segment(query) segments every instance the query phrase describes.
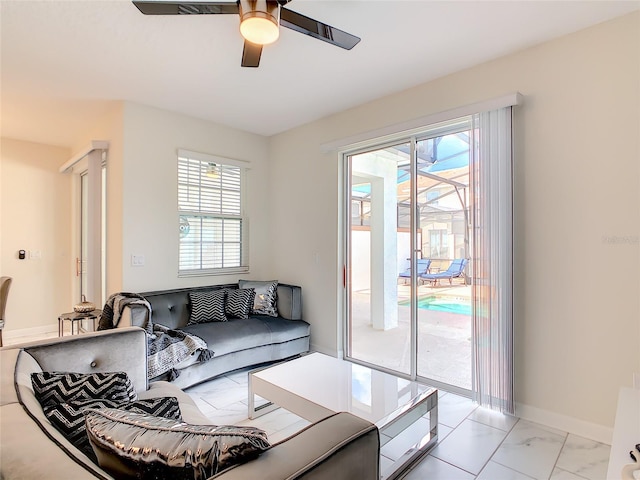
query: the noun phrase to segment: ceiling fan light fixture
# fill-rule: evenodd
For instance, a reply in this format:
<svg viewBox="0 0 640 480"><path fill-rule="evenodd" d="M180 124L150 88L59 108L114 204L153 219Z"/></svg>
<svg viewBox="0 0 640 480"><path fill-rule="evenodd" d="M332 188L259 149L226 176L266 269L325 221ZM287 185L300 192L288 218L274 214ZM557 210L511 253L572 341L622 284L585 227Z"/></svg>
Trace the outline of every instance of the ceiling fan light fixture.
<svg viewBox="0 0 640 480"><path fill-rule="evenodd" d="M220 174L220 170L218 165L210 161L207 165L205 175L210 178L215 179L219 178Z"/></svg>
<svg viewBox="0 0 640 480"><path fill-rule="evenodd" d="M277 2L264 0L241 0L240 5L240 31L243 37L249 42L260 45L267 45L276 41L279 36L279 6Z"/></svg>

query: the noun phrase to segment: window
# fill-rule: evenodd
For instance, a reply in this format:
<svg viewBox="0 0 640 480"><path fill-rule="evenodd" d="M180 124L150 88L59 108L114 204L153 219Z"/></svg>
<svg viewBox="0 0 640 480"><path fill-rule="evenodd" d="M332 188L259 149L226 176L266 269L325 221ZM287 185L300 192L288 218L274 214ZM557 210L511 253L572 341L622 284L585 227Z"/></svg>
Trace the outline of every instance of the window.
<svg viewBox="0 0 640 480"><path fill-rule="evenodd" d="M430 258L435 259L449 259L448 238L448 234L447 230L438 229L436 230L430 230ZM463 257L467 256L465 254Z"/></svg>
<svg viewBox="0 0 640 480"><path fill-rule="evenodd" d="M184 275L234 273L249 271L246 260L246 221L243 210L243 189L245 168L237 161L181 150L178 155L178 201L179 223L179 274Z"/></svg>

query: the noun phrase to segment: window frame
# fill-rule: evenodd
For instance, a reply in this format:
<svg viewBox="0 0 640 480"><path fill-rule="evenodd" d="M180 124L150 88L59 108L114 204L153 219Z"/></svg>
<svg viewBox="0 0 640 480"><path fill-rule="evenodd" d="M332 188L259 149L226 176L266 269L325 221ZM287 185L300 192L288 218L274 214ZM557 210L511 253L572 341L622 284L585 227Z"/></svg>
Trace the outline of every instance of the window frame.
<svg viewBox="0 0 640 480"><path fill-rule="evenodd" d="M181 263L181 249L182 243L178 237L178 277L206 276L215 275L238 274L249 272L249 222L246 213L246 175L249 168L249 163L245 161L181 149L179 149L176 156L177 179L176 183L177 189L176 193L177 219L178 227L180 227L182 217L193 217L209 219L230 220L240 220L240 237L239 241L240 247L240 264L228 267L203 267L201 258L199 259L200 268L185 268ZM180 199L181 182L180 177L181 159L186 159L190 161L197 161L203 164L213 163L222 168L229 167L239 168L240 177L239 188L239 196L240 206L238 215L203 210L201 207L197 210L181 208ZM197 244L203 245L202 237Z"/></svg>

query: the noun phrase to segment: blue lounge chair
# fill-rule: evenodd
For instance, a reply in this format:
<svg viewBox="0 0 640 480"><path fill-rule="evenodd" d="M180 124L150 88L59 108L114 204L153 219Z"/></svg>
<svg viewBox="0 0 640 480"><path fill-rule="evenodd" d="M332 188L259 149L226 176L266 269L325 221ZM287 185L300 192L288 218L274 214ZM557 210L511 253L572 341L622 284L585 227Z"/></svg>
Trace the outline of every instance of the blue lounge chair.
<svg viewBox="0 0 640 480"><path fill-rule="evenodd" d="M452 286L452 279L455 278L462 277L464 274L464 270L468 262L468 259L456 259L451 262L448 268L444 271L436 273L424 273L419 275L419 278L433 283L435 285L439 280L444 279L448 279Z"/></svg>
<svg viewBox="0 0 640 480"><path fill-rule="evenodd" d="M428 273L430 267L431 261L430 259L417 259L417 276L420 277L420 275ZM404 279L411 278L411 268L409 268L399 274L399 277Z"/></svg>

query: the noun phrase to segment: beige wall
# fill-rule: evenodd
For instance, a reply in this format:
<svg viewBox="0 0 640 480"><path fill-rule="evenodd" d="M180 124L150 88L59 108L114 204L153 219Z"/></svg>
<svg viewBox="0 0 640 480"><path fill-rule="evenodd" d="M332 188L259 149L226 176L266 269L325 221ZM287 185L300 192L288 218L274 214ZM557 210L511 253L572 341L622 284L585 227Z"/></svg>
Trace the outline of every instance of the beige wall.
<svg viewBox="0 0 640 480"><path fill-rule="evenodd" d="M123 247L120 259L122 272L122 289L128 291L144 291L192 286L237 282L238 275L177 278L179 237L177 207L177 150L183 149L251 162L247 175L247 203L250 222L249 231L250 263L251 271L247 278L264 279L271 274L267 268L269 261L268 241L270 214L265 178L267 174L267 138L208 122L136 104L126 103L124 114L124 163L122 189L122 229ZM132 254L145 255L145 267L131 266Z"/></svg>
<svg viewBox="0 0 640 480"><path fill-rule="evenodd" d="M83 167L81 161L71 174L60 174L57 169L78 152L85 150L92 140L108 140L107 165L107 295L120 291L144 291L185 286L238 282L238 275L178 278L177 150L181 148L249 162L247 176L247 200L249 223L250 272L243 278L270 279L268 242L270 209L267 194L267 138L165 111L126 102L114 102L111 109L70 149L33 144L2 138L1 191L0 199L2 238L0 249L2 255L1 274L15 277L7 318L21 318L22 322L8 322L6 332L36 327L56 332L58 313L70 310L78 300L79 284L73 272L79 245L73 234L79 227L79 174ZM16 260L19 248L41 250L43 260ZM144 254L147 263L142 267L131 267L131 254ZM44 298L36 303L27 299L30 294L41 291Z"/></svg>
<svg viewBox="0 0 640 480"><path fill-rule="evenodd" d="M267 149L266 138L201 120L129 102L115 102L111 110L78 141L75 148L79 151L93 140L109 140L107 168L107 296L117 291L144 291L221 283L236 282L239 276L210 276L178 278L177 150L181 148L250 162L250 169L247 174L250 227L249 238L251 271L247 278L261 278L266 275L268 223L268 202L265 182ZM132 254L145 255L145 266L131 267Z"/></svg>
<svg viewBox="0 0 640 480"><path fill-rule="evenodd" d="M3 276L13 277L6 312L5 338L10 338L15 330L28 329L35 332L56 331L58 314L71 310L72 302L71 279L73 275L73 266L70 210L71 206L71 177L58 173L58 167L71 157L68 149L2 138L0 149L0 206L0 234L2 241L0 252L0 271ZM40 252L42 258L19 260L18 253L20 249Z"/></svg>
<svg viewBox="0 0 640 480"><path fill-rule="evenodd" d="M339 162L336 154L322 154L320 146L324 143L517 91L525 95L524 104L516 110L515 221L515 323L516 397L521 415L605 440L613 424L618 388L631 383L632 372L640 370L639 246L640 134L640 16L636 13L366 104L270 138L270 186L272 234L272 270L277 277L305 286L305 318L312 323L312 343L321 350L334 352L341 348L337 311L341 289L338 231Z"/></svg>
<svg viewBox="0 0 640 480"><path fill-rule="evenodd" d="M109 148L107 155L107 178L106 235L107 239L106 256L106 291L108 296L110 292L122 291L123 279L122 263L123 239L123 180L124 102L114 102L102 118L88 129L87 134L76 142L73 152L76 153L82 151L93 141L109 141ZM78 230L79 214L76 210L73 214L74 224L74 229ZM77 174L74 178L74 182L78 181ZM78 206L78 201L74 201L74 206ZM77 243L73 247L78 248Z"/></svg>

